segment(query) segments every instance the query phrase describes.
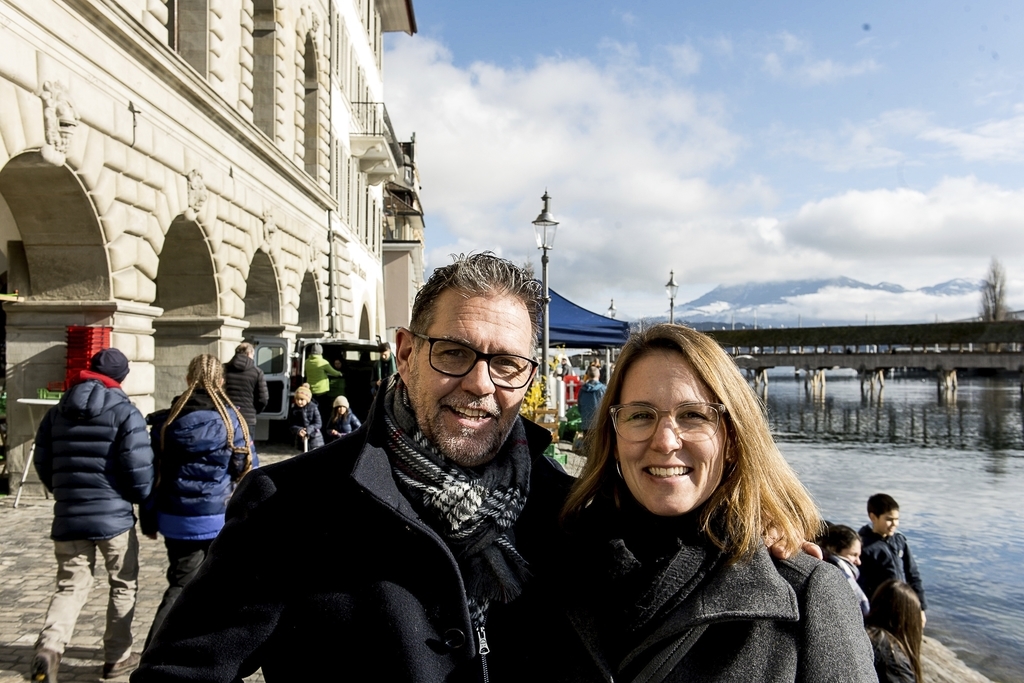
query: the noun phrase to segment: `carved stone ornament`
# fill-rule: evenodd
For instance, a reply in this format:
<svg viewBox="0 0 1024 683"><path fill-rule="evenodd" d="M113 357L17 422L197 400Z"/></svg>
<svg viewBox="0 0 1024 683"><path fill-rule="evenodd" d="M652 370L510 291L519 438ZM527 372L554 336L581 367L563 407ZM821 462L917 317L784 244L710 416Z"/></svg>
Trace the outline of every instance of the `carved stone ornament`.
<svg viewBox="0 0 1024 683"><path fill-rule="evenodd" d="M79 122L80 117L74 106L68 99L65 86L58 81L48 81L43 84L42 89L38 94L43 103L43 110L45 143L40 151L45 161L60 167L65 163L68 146L73 133Z"/></svg>
<svg viewBox="0 0 1024 683"><path fill-rule="evenodd" d="M302 15L306 18L306 25L308 28L308 32L312 37L315 44L319 45L319 37L320 19L316 12L313 10L312 6L307 4L302 7L300 11Z"/></svg>
<svg viewBox="0 0 1024 683"><path fill-rule="evenodd" d="M262 241L259 248L265 253L269 254L271 247L271 240L277 228L272 209L268 208L263 211L262 218L263 222L262 227Z"/></svg>
<svg viewBox="0 0 1024 683"><path fill-rule="evenodd" d="M314 273L319 263L320 250L316 244L316 238L315 234L310 237L308 244L308 255L307 272Z"/></svg>
<svg viewBox="0 0 1024 683"><path fill-rule="evenodd" d="M196 221L201 210L208 198L208 193L200 171L195 168L187 173L188 187L187 195L188 203L188 207L184 213L185 220Z"/></svg>

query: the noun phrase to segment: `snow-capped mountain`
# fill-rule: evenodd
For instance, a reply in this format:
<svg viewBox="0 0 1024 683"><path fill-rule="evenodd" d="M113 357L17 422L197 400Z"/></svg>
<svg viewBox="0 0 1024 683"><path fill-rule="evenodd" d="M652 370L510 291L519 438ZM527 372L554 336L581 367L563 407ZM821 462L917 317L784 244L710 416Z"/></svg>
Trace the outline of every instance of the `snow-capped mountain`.
<svg viewBox="0 0 1024 683"><path fill-rule="evenodd" d="M957 279L918 289L908 289L898 284L886 282L869 284L845 277L754 283L717 287L701 297L676 306L675 319L700 325L715 322L740 326L851 324L903 322L929 322L967 319L977 315L981 282L963 279Z"/></svg>

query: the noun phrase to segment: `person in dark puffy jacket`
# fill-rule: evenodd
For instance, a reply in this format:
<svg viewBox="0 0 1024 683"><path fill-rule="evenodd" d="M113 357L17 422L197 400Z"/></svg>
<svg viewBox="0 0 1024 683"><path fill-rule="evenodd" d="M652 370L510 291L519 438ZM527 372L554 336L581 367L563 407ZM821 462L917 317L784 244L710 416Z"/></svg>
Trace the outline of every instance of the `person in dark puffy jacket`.
<svg viewBox="0 0 1024 683"><path fill-rule="evenodd" d="M247 423L250 435L254 434L258 412L262 412L269 402L269 393L263 370L254 363L255 350L252 344L243 341L236 349L234 357L224 365L224 392L230 400L239 410Z"/></svg>
<svg viewBox="0 0 1024 683"><path fill-rule="evenodd" d="M224 379L222 364L212 355L202 354L192 359L187 374L188 390L175 399L170 409L157 412L149 416L153 449L156 455L158 482L142 514L142 531L154 540L158 532L164 536L169 562L167 573L168 585L146 640L147 647L184 587L196 573L205 558L210 546L224 524L227 503L238 481L256 464L251 451L248 429L239 409L231 404L223 389Z"/></svg>
<svg viewBox="0 0 1024 683"><path fill-rule="evenodd" d="M311 401L313 397L308 384L302 384L296 390L293 397L293 404L290 410L289 417L290 429L296 440L296 446L303 452L317 448L324 445L321 416L317 405Z"/></svg>
<svg viewBox="0 0 1024 683"><path fill-rule="evenodd" d="M118 349L105 349L92 356L89 370L80 371L58 404L49 410L40 424L35 442L34 463L42 483L53 494L55 502L51 537L54 541L57 564L57 586L45 616L45 624L37 640L32 669L33 681L55 681L60 660L92 585L97 550L102 554L110 588L104 637L104 678L122 675L135 668L140 656L131 652L132 643L131 624L137 595L138 549L133 504L142 503L150 493L154 478L153 455L142 414L134 407L120 385L129 372L128 359Z"/></svg>
<svg viewBox="0 0 1024 683"><path fill-rule="evenodd" d="M361 423L357 417L351 412L349 401L345 396L338 396L334 399L333 408L333 412L330 420L324 431L327 442L330 443L344 435L353 432L361 427Z"/></svg>

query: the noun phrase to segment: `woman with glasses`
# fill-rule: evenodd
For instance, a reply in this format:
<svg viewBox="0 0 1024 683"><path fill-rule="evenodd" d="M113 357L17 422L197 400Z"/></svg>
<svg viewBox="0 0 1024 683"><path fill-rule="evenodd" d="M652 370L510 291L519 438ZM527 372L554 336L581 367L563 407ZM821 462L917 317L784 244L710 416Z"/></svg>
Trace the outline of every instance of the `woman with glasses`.
<svg viewBox="0 0 1024 683"><path fill-rule="evenodd" d="M875 681L871 651L852 590L835 567L799 552L803 540L817 537L821 524L817 508L773 443L764 410L734 364L711 338L682 326L662 324L638 333L624 346L588 441L589 458L563 509L563 521L569 537L560 579L534 595L534 609L551 617L536 619L528 637L533 641L554 643L558 656L520 657L514 678L577 681ZM769 537L790 551L790 560L774 560L764 545Z"/></svg>

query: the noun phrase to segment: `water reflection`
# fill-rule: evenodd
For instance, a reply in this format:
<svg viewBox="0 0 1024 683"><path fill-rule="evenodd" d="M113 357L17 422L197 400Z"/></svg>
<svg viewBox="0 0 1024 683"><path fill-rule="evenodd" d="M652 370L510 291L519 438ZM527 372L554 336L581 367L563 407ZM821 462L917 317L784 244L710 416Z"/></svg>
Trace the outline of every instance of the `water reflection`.
<svg viewBox="0 0 1024 683"><path fill-rule="evenodd" d="M1024 683L1024 537L1024 507L1019 504L1024 485L1024 409L1018 382L961 378L955 390L936 390L936 379L888 380L884 389L862 391L858 377L829 374L826 392L807 391L804 378L782 373L771 377L770 390L764 398L783 453L817 501L825 518L858 527L867 521L864 506L868 496L883 490L900 501L902 529L908 536L922 570L930 605L927 629L978 670L1003 683Z"/></svg>
<svg viewBox="0 0 1024 683"><path fill-rule="evenodd" d="M884 388L857 391L858 381L854 378L830 379L826 393L823 382L775 378L771 392L762 384L758 393L767 406L773 429L782 436L840 441L884 443L981 450L990 453L1024 449L1024 415L1020 391L1014 383L982 379L950 390L942 387L936 391L934 381L918 380L889 382L899 388L896 394L890 389L888 401Z"/></svg>

